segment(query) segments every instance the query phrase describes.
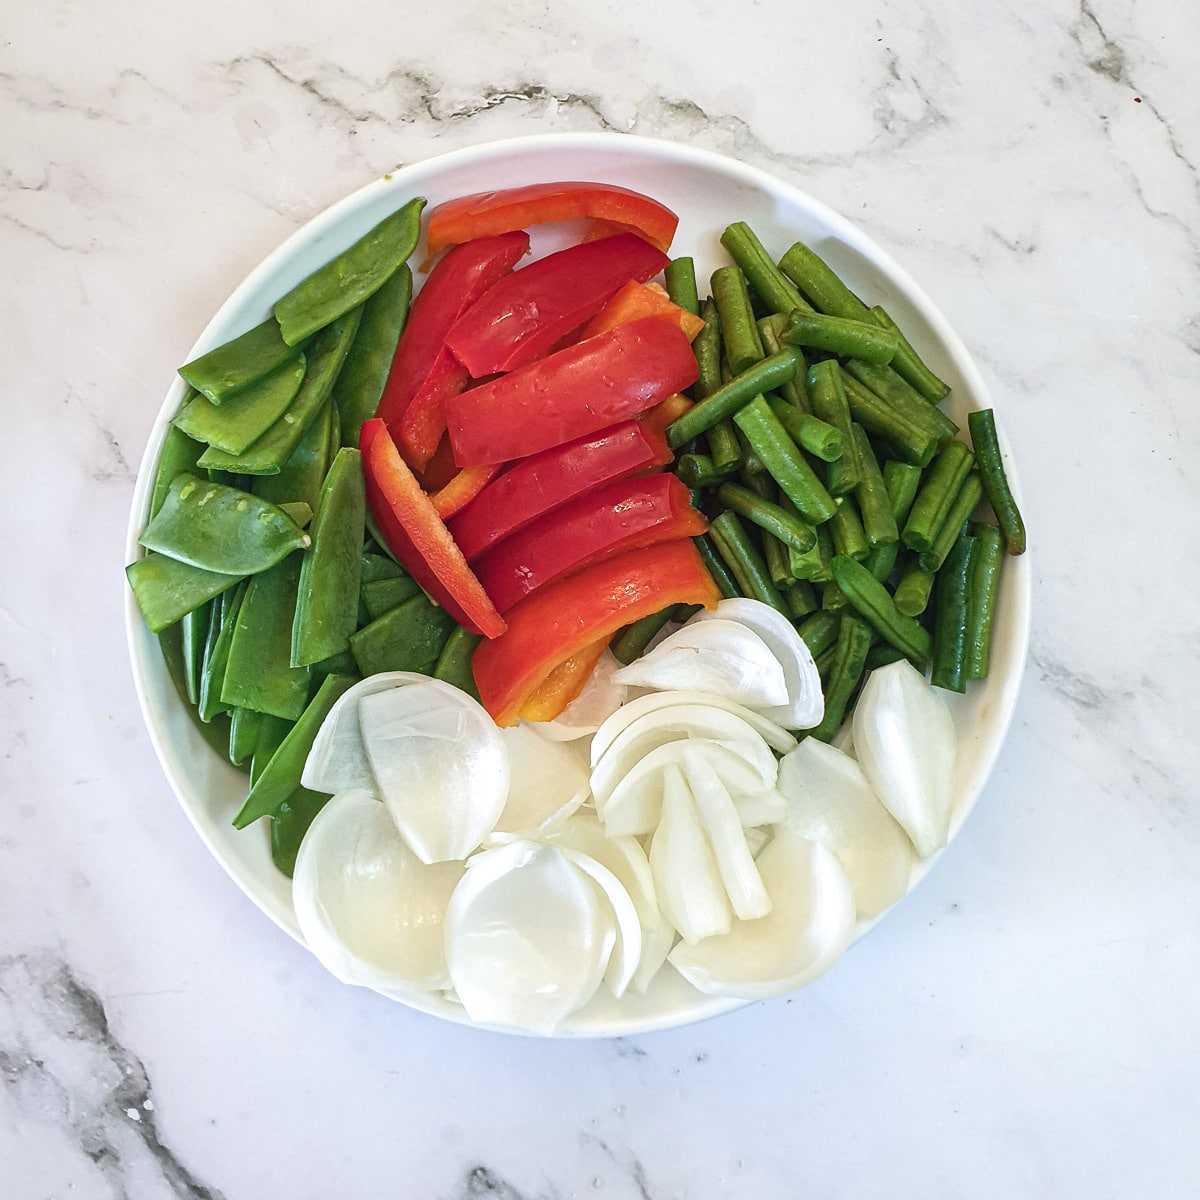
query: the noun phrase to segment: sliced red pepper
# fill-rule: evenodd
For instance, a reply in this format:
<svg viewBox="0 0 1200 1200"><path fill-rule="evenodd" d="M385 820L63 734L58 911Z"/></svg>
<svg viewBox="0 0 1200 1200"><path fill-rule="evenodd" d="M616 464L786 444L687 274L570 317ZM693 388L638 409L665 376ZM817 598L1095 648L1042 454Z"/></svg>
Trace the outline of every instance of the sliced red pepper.
<svg viewBox="0 0 1200 1200"><path fill-rule="evenodd" d="M696 361L690 345L678 327L661 318L648 316L558 351L542 360L468 390L446 401L447 428L457 464L465 466L514 460L595 431L646 410L668 396L689 386L697 377Z"/></svg>
<svg viewBox="0 0 1200 1200"><path fill-rule="evenodd" d="M445 342L474 378L510 371L541 358L579 330L628 280L646 281L667 266L667 256L637 235L625 233L608 238L577 244L533 262L499 280L454 322Z"/></svg>
<svg viewBox="0 0 1200 1200"><path fill-rule="evenodd" d="M533 722L551 721L558 717L580 693L609 644L610 638L605 637L571 656L553 670L519 711L521 719Z"/></svg>
<svg viewBox="0 0 1200 1200"><path fill-rule="evenodd" d="M674 393L641 415L638 419L644 428L665 439L667 428L680 416L694 405L693 401L681 393Z"/></svg>
<svg viewBox="0 0 1200 1200"><path fill-rule="evenodd" d="M399 447L409 465L417 472L423 472L433 457L446 430L444 401L465 389L470 381L469 373L444 345L438 352L423 382L417 389L398 421L393 421L391 427Z"/></svg>
<svg viewBox="0 0 1200 1200"><path fill-rule="evenodd" d="M395 431L409 404L429 373L451 327L460 315L512 268L529 250L529 237L525 232L515 231L476 240L457 246L437 262L414 299L397 347L389 376L376 413Z"/></svg>
<svg viewBox="0 0 1200 1200"><path fill-rule="evenodd" d="M606 221L636 232L662 251L668 250L678 225L678 216L659 202L633 190L610 184L576 181L529 185L469 195L436 205L428 215L427 242L429 253L434 255L445 246L509 230L526 229L533 225L582 218Z"/></svg>
<svg viewBox="0 0 1200 1200"><path fill-rule="evenodd" d="M669 462L672 456L663 436L636 420L627 420L598 432L556 446L516 462L485 487L476 498L449 521L449 529L467 560L472 560L488 548L542 514L611 480L624 478Z"/></svg>
<svg viewBox="0 0 1200 1200"><path fill-rule="evenodd" d="M659 315L675 321L691 342L704 327L704 319L673 303L665 289L654 283L640 283L630 279L587 324L580 335L581 339L592 336L625 322L644 316Z"/></svg>
<svg viewBox="0 0 1200 1200"><path fill-rule="evenodd" d="M702 534L708 526L704 516L691 505L690 492L673 474L663 473L614 481L548 512L480 556L471 566L488 596L502 614L532 592L590 563L631 548Z"/></svg>
<svg viewBox="0 0 1200 1200"><path fill-rule="evenodd" d="M368 506L389 549L437 604L468 630L493 638L503 633L506 625L461 554L429 498L401 456L382 419L375 418L363 423L360 439Z"/></svg>
<svg viewBox="0 0 1200 1200"><path fill-rule="evenodd" d="M501 464L461 468L438 490L430 495L431 502L444 522L456 514L477 497L501 470Z"/></svg>
<svg viewBox="0 0 1200 1200"><path fill-rule="evenodd" d="M626 551L539 589L509 611L506 632L493 640L481 642L473 655L472 669L483 705L500 726L514 725L523 708L559 664L628 624L678 602L712 608L722 599L692 540L684 538L663 544Z"/></svg>

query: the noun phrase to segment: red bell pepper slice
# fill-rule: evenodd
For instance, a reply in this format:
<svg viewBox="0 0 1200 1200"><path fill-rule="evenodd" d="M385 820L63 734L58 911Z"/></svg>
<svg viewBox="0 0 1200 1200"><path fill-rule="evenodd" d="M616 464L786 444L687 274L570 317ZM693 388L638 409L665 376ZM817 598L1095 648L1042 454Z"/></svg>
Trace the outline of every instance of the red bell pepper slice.
<svg viewBox="0 0 1200 1200"><path fill-rule="evenodd" d="M429 498L401 456L381 419L375 418L363 423L360 439L368 506L389 549L437 604L443 607L464 629L493 638L503 633L506 625L461 554Z"/></svg>
<svg viewBox="0 0 1200 1200"><path fill-rule="evenodd" d="M443 346L438 352L425 379L412 396L402 415L391 426L399 448L414 471L423 472L436 452L445 430L445 400L465 390L470 380L468 372L449 350Z"/></svg>
<svg viewBox="0 0 1200 1200"><path fill-rule="evenodd" d="M554 669L521 708L519 718L532 722L551 721L558 717L580 693L608 646L610 638L605 637L568 658Z"/></svg>
<svg viewBox="0 0 1200 1200"><path fill-rule="evenodd" d="M568 347L509 374L500 376L448 399L445 408L448 433L459 466L511 461L593 432L648 409L675 392L682 391L697 379L696 361L689 342L678 327L659 317L642 318Z"/></svg>
<svg viewBox="0 0 1200 1200"><path fill-rule="evenodd" d="M581 339L595 335L622 323L644 316L659 315L675 321L691 342L704 327L704 319L673 303L665 289L654 283L640 283L630 279L587 324L580 335Z"/></svg>
<svg viewBox="0 0 1200 1200"><path fill-rule="evenodd" d="M610 638L620 627L680 602L714 608L722 597L691 539L681 538L667 543L625 551L537 590L508 612L506 633L478 645L471 666L483 705L499 726L513 725L524 707L559 664L601 639Z"/></svg>
<svg viewBox="0 0 1200 1200"><path fill-rule="evenodd" d="M477 497L481 490L489 484L501 469L500 464L461 468L439 489L430 495L431 503L444 522L456 514Z"/></svg>
<svg viewBox="0 0 1200 1200"><path fill-rule="evenodd" d="M582 218L604 221L632 230L664 252L670 247L679 219L669 208L641 193L611 184L577 181L566 181L528 185L464 196L435 206L428 215L427 244L431 256L447 245L509 230L526 229L533 225Z"/></svg>
<svg viewBox="0 0 1200 1200"><path fill-rule="evenodd" d="M465 557L470 561L500 540L550 510L605 483L663 465L671 461L671 453L661 433L647 429L641 421L628 420L598 432L556 446L517 461L485 487L474 500L455 515L447 525Z"/></svg>
<svg viewBox="0 0 1200 1200"><path fill-rule="evenodd" d="M689 490L673 474L662 473L611 482L538 518L476 559L471 566L490 599L502 615L530 593L577 569L623 550L703 533L708 525L702 514L692 506Z"/></svg>
<svg viewBox="0 0 1200 1200"><path fill-rule="evenodd" d="M529 236L521 230L479 239L456 247L437 262L413 301L393 359L391 370L376 412L394 431L412 399L427 377L444 345L446 335L459 316L511 269L529 250Z"/></svg>
<svg viewBox="0 0 1200 1200"><path fill-rule="evenodd" d="M541 358L576 332L630 279L644 282L662 270L669 262L666 255L635 234L623 233L609 238L577 244L535 261L499 280L454 323L445 342L475 379L512 370Z"/></svg>

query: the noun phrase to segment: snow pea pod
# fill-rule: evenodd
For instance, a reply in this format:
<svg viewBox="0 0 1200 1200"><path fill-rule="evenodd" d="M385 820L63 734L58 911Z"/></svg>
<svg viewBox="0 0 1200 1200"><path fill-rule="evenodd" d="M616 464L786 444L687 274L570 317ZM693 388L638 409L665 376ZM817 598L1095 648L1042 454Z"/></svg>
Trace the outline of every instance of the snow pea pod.
<svg viewBox="0 0 1200 1200"><path fill-rule="evenodd" d="M235 627L246 592L246 585L239 584L221 597L219 613L210 625L201 678L198 710L201 720L207 723L220 713L230 711L232 706L223 702L221 696L229 659L229 652Z"/></svg>
<svg viewBox="0 0 1200 1200"><path fill-rule="evenodd" d="M238 583L240 576L207 570L157 552L152 552L126 566L126 574L140 611L150 631L157 634L174 625L185 615Z"/></svg>
<svg viewBox="0 0 1200 1200"><path fill-rule="evenodd" d="M282 803L270 820L270 845L272 860L276 868L288 878L292 878L299 849L304 836L312 822L331 796L300 787Z"/></svg>
<svg viewBox="0 0 1200 1200"><path fill-rule="evenodd" d="M139 538L142 546L202 569L240 577L270 568L296 549L306 547L312 540L294 520L277 506L239 489L201 479L183 472L175 477L159 511Z"/></svg>
<svg viewBox="0 0 1200 1200"><path fill-rule="evenodd" d="M324 415L317 418L303 436L277 474L253 476L249 486L255 495L281 506L290 502L305 502L314 512L319 502L320 490L337 447L336 430L336 415L331 405Z"/></svg>
<svg viewBox="0 0 1200 1200"><path fill-rule="evenodd" d="M264 715L258 711L244 707L237 707L230 713L230 723L228 756L231 763L237 767L251 760L256 747Z"/></svg>
<svg viewBox="0 0 1200 1200"><path fill-rule="evenodd" d="M426 202L423 197L415 197L374 227L343 252L319 268L276 302L273 311L285 341L292 346L360 305L381 288L387 280L414 252L420 232L420 217Z"/></svg>
<svg viewBox="0 0 1200 1200"><path fill-rule="evenodd" d="M198 441L235 455L242 454L287 411L297 393L305 375L305 358L302 352L262 379L252 383L218 406L194 388L172 424Z"/></svg>
<svg viewBox="0 0 1200 1200"><path fill-rule="evenodd" d="M374 620L418 594L422 589L407 573L383 579L376 579L363 582L361 589L361 599L370 620Z"/></svg>
<svg viewBox="0 0 1200 1200"><path fill-rule="evenodd" d="M273 317L269 317L258 326L202 355L179 368L178 374L189 384L217 404L280 367L295 354L295 346L283 340L278 322Z"/></svg>
<svg viewBox="0 0 1200 1200"><path fill-rule="evenodd" d="M158 513L175 477L182 472L198 473L197 463L205 447L174 426L168 426L158 460L149 513L151 519Z"/></svg>
<svg viewBox="0 0 1200 1200"><path fill-rule="evenodd" d="M392 609L359 630L350 637L351 650L363 676L388 671L411 671L428 674L432 671L456 623L445 611L432 603L422 592Z"/></svg>
<svg viewBox="0 0 1200 1200"><path fill-rule="evenodd" d="M366 502L361 454L356 448L344 447L338 452L322 487L312 528L312 543L304 552L300 573L298 599L292 631L291 662L293 666L313 664L346 649L357 626L360 578Z"/></svg>
<svg viewBox="0 0 1200 1200"><path fill-rule="evenodd" d="M482 635L473 633L457 625L451 632L438 658L433 671L433 677L451 684L478 700L479 696L471 667L471 659L475 649L482 640Z"/></svg>

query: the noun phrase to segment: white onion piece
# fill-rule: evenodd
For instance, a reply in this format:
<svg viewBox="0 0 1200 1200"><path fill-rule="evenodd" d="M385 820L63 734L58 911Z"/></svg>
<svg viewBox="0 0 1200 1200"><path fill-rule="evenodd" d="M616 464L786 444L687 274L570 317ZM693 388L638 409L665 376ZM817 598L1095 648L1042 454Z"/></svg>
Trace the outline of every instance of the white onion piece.
<svg viewBox="0 0 1200 1200"><path fill-rule="evenodd" d="M548 739L559 741L570 741L590 735L614 712L624 703L628 695L628 688L613 678L622 666L611 652L606 650L593 669L578 696L552 721L536 723L538 730Z"/></svg>
<svg viewBox="0 0 1200 1200"><path fill-rule="evenodd" d="M616 941L605 970L604 979L615 998L619 999L630 985L642 954L642 932L637 909L628 891L614 873L591 856L564 846L561 851L580 870L589 876L603 894L610 909L610 915L616 935Z"/></svg>
<svg viewBox="0 0 1200 1200"><path fill-rule="evenodd" d="M292 885L293 905L303 938L318 960L339 979L350 984L406 991L440 989L449 983L443 948L443 916L449 899L463 872L463 863L422 864L404 842L383 803L366 789L353 789L335 794L318 814L300 844Z"/></svg>
<svg viewBox="0 0 1200 1200"><path fill-rule="evenodd" d="M409 846L426 863L466 858L494 827L504 807L510 779L506 748L492 719L477 701L457 688L438 680L430 679L362 697L358 709L363 739L379 793Z"/></svg>
<svg viewBox="0 0 1200 1200"><path fill-rule="evenodd" d="M445 924L447 967L458 998L473 1022L548 1034L592 997L602 980L616 939L613 924L594 882L558 847L525 841L483 851L469 859L467 869L449 901Z"/></svg>
<svg viewBox="0 0 1200 1200"><path fill-rule="evenodd" d="M667 960L668 955L678 938L677 932L668 920L660 920L656 926L648 930L643 928L642 954L630 986L629 990L638 995L645 995L649 987Z"/></svg>
<svg viewBox="0 0 1200 1200"><path fill-rule="evenodd" d="M870 672L853 712L854 751L865 775L882 802L908 834L919 856L926 857L944 846L948 840L957 742L954 722L946 702L938 692L909 662L901 660Z"/></svg>
<svg viewBox="0 0 1200 1200"><path fill-rule="evenodd" d="M591 762L594 767L615 739L633 722L650 713L665 710L680 705L699 705L731 713L743 719L778 753L785 753L797 744L795 737L777 723L736 702L715 695L687 690L649 692L630 700L604 721L593 737L591 744Z"/></svg>
<svg viewBox="0 0 1200 1200"><path fill-rule="evenodd" d="M759 635L742 623L732 620L715 619L702 622L690 622L667 636L656 646L616 673L615 681L631 686L661 689L689 689L724 696L754 709L785 705L788 700L788 689L782 664Z"/></svg>
<svg viewBox="0 0 1200 1200"><path fill-rule="evenodd" d="M668 766L663 773L662 817L651 843L649 858L662 913L688 943L693 944L711 936L726 933L731 927L732 915L728 898L711 845L697 813L692 795L679 766Z"/></svg>
<svg viewBox="0 0 1200 1200"><path fill-rule="evenodd" d="M850 883L834 852L786 828L780 829L758 857L757 864L774 906L770 914L757 920L735 922L729 933L706 939L697 945L677 944L667 958L694 987L707 994L756 999L792 991L819 977L837 960L849 942L855 923L855 905Z"/></svg>
<svg viewBox="0 0 1200 1200"><path fill-rule="evenodd" d="M811 652L790 621L773 607L753 599L737 597L724 599L713 609L700 611L687 623L699 625L712 620L730 620L740 623L759 637L779 663L785 679L786 698L776 706L751 705L763 715L788 729L811 728L819 724L824 714L824 699L818 671Z"/></svg>
<svg viewBox="0 0 1200 1200"><path fill-rule="evenodd" d="M907 893L912 864L912 847L905 833L881 803L857 762L832 746L809 737L781 761L778 787L788 800L787 824L791 829L834 850L850 879L859 914L867 918L877 915Z"/></svg>
<svg viewBox="0 0 1200 1200"><path fill-rule="evenodd" d="M597 807L609 836L651 834L661 820L664 770L671 765L679 766L687 756L702 756L710 763L729 790L738 796L759 794L775 785L777 762L764 743L737 743L712 739L680 739L659 746L645 754L614 787L603 806L597 800Z"/></svg>
<svg viewBox="0 0 1200 1200"><path fill-rule="evenodd" d="M743 920L760 918L770 912L772 905L747 844L733 799L718 774L702 755L690 755L683 759L682 768L700 820L711 844L719 872L735 916Z"/></svg>
<svg viewBox="0 0 1200 1200"><path fill-rule="evenodd" d="M764 790L751 793L747 792L734 795L734 804L742 826L747 829L767 825L777 824L783 820L787 811L787 803L785 798L775 786Z"/></svg>
<svg viewBox="0 0 1200 1200"><path fill-rule="evenodd" d="M358 787L375 790L375 781L363 746L357 706L363 697L393 688L427 681L429 677L413 672L382 672L368 677L351 686L334 704L320 727L306 761L301 779L302 785L313 790L332 794L346 789Z"/></svg>
<svg viewBox="0 0 1200 1200"><path fill-rule="evenodd" d="M521 723L499 730L509 761L509 786L504 808L494 827L496 832L532 834L539 832L564 819L579 808L589 795L589 775L585 757L572 745L541 737L541 727Z"/></svg>
<svg viewBox="0 0 1200 1200"><path fill-rule="evenodd" d="M640 841L632 836L608 836L600 819L590 810L579 810L547 833L544 840L585 854L602 864L618 878L633 901L644 929L658 925L661 920L649 861Z"/></svg>

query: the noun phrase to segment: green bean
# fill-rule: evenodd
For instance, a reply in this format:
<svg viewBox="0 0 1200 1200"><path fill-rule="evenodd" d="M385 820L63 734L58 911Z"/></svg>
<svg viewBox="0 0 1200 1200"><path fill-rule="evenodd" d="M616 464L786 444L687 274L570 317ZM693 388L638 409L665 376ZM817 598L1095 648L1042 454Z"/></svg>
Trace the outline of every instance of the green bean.
<svg viewBox="0 0 1200 1200"><path fill-rule="evenodd" d="M664 271L664 279L668 295L672 302L694 315L701 315L694 261L691 257L681 256L670 261Z"/></svg>
<svg viewBox="0 0 1200 1200"><path fill-rule="evenodd" d="M872 549L897 542L899 535L890 497L877 459L864 431L858 423L852 423L851 430L857 450L860 478L855 494L867 539Z"/></svg>
<svg viewBox="0 0 1200 1200"><path fill-rule="evenodd" d="M722 478L745 464L745 456L734 426L730 418L723 418L705 432L704 439L707 444L714 471Z"/></svg>
<svg viewBox="0 0 1200 1200"><path fill-rule="evenodd" d="M859 484L858 461L852 437L850 412L839 366L835 360L827 359L808 367L807 386L815 415L838 430L843 442L843 452L838 458L827 461L826 486L832 496L842 496L854 491Z"/></svg>
<svg viewBox="0 0 1200 1200"><path fill-rule="evenodd" d="M475 649L482 640L482 635L472 633L457 625L451 632L438 658L433 671L433 677L448 682L478 700L479 695L471 667L471 661Z"/></svg>
<svg viewBox="0 0 1200 1200"><path fill-rule="evenodd" d="M835 555L847 555L860 561L868 556L870 546L857 505L852 495L839 498L837 510L828 523Z"/></svg>
<svg viewBox="0 0 1200 1200"><path fill-rule="evenodd" d="M378 291L393 273L411 257L419 239L421 214L425 204L424 198L416 197L380 222L345 250L310 274L275 303L273 311L285 341L292 346L357 308Z"/></svg>
<svg viewBox="0 0 1200 1200"><path fill-rule="evenodd" d="M846 370L864 386L900 414L911 425L942 440L954 437L958 432L958 426L941 410L927 401L888 365L878 366L855 358L846 361Z"/></svg>
<svg viewBox="0 0 1200 1200"><path fill-rule="evenodd" d="M793 351L788 350L762 359L743 372L734 376L714 392L696 404L667 427L667 440L672 449L677 449L726 418L731 417L749 402L794 376L799 358Z"/></svg>
<svg viewBox="0 0 1200 1200"><path fill-rule="evenodd" d="M920 616L927 608L932 591L936 573L921 568L918 558L913 558L907 564L902 572L894 590L893 595L897 609L903 614L914 618Z"/></svg>
<svg viewBox="0 0 1200 1200"><path fill-rule="evenodd" d="M797 627L797 632L814 658L832 648L836 642L840 624L840 615L820 610L814 613Z"/></svg>
<svg viewBox="0 0 1200 1200"><path fill-rule="evenodd" d="M898 661L905 657L903 653L895 647L883 641L875 641L867 653L865 666L864 677L871 671Z"/></svg>
<svg viewBox="0 0 1200 1200"><path fill-rule="evenodd" d="M974 457L964 442L950 441L945 444L932 464L910 510L901 535L905 546L918 552L926 551L932 545L958 494L959 489L974 465Z"/></svg>
<svg viewBox="0 0 1200 1200"><path fill-rule="evenodd" d="M935 404L944 398L950 391L949 385L935 375L924 362L886 311L879 304L868 308L869 318L882 328L890 331L896 336L898 344L896 353L891 365L911 386L929 402Z"/></svg>
<svg viewBox="0 0 1200 1200"><path fill-rule="evenodd" d="M828 679L824 689L825 709L821 722L809 731L809 735L823 742L831 741L843 722L850 700L862 678L868 653L873 637L869 627L848 613L842 613L839 620L838 634Z"/></svg>
<svg viewBox="0 0 1200 1200"><path fill-rule="evenodd" d="M955 500L932 545L919 555L919 561L926 570L936 571L940 569L963 525L969 518L982 497L982 486L978 473L973 470L963 483Z"/></svg>
<svg viewBox="0 0 1200 1200"><path fill-rule="evenodd" d="M790 499L807 522L816 526L832 517L837 505L760 394L736 412L734 422L745 435L752 447L780 488Z"/></svg>
<svg viewBox="0 0 1200 1200"><path fill-rule="evenodd" d="M976 544L968 597L966 644L966 676L971 679L984 679L988 675L992 631L1001 565L1004 555L1004 539L1002 531L990 524L981 524L973 528Z"/></svg>
<svg viewBox="0 0 1200 1200"><path fill-rule="evenodd" d="M773 581L760 553L753 543L737 514L729 509L712 519L708 534L737 584L741 594L767 604L787 616L788 610Z"/></svg>
<svg viewBox="0 0 1200 1200"><path fill-rule="evenodd" d="M696 359L698 376L692 392L697 401L705 399L722 386L722 369L723 349L719 311L714 300L710 296L700 304L700 315L704 321L704 327L698 333L692 344L693 353Z"/></svg>
<svg viewBox="0 0 1200 1200"><path fill-rule="evenodd" d="M390 371L400 336L406 323L412 296L412 271L404 262L363 305L361 319L345 361L335 380L332 391L333 402L339 417L339 439L342 445L358 447L362 423L375 415Z"/></svg>
<svg viewBox="0 0 1200 1200"><path fill-rule="evenodd" d="M812 548L816 542L815 532L800 517L742 485L727 481L717 489L717 498L722 504L767 532L784 544L802 553Z"/></svg>
<svg viewBox="0 0 1200 1200"><path fill-rule="evenodd" d="M915 465L897 460L889 460L882 465L883 480L891 503L893 517L899 529L904 524L921 483L922 475L921 469Z"/></svg>
<svg viewBox="0 0 1200 1200"><path fill-rule="evenodd" d="M901 651L920 669L924 669L930 654L930 635L919 622L900 613L887 589L860 563L847 556L836 556L831 563L834 578L855 610L871 625L880 636Z"/></svg>
<svg viewBox="0 0 1200 1200"><path fill-rule="evenodd" d="M962 693L966 683L968 600L976 541L964 528L956 539L936 582L933 647L930 681L935 687Z"/></svg>
<svg viewBox="0 0 1200 1200"><path fill-rule="evenodd" d="M291 666L311 665L349 648L349 636L357 629L360 592L361 550L365 526L365 491L361 452L352 447L342 447L337 454L322 487L312 531L312 542L303 555L291 644Z"/></svg>
<svg viewBox="0 0 1200 1200"><path fill-rule="evenodd" d="M887 443L891 450L907 463L922 468L932 460L942 439L938 434L915 424L847 372L842 371L842 380L851 415L870 435Z"/></svg>
<svg viewBox="0 0 1200 1200"><path fill-rule="evenodd" d="M983 487L1004 536L1007 550L1010 555L1018 555L1024 552L1026 545L1026 533L1023 521L1006 476L995 426L993 409L971 411L968 415L968 424Z"/></svg>
<svg viewBox="0 0 1200 1200"><path fill-rule="evenodd" d="M743 595L732 573L708 536L701 535L692 539L711 577L724 598L736 598Z"/></svg>
<svg viewBox="0 0 1200 1200"><path fill-rule="evenodd" d="M813 307L821 313L860 320L865 319L866 308L827 264L812 249L797 241L783 256L779 264L781 270L812 303Z"/></svg>
<svg viewBox="0 0 1200 1200"><path fill-rule="evenodd" d="M721 243L741 270L750 286L768 308L777 313L788 313L797 309L808 311L810 307L793 284L775 263L751 228L744 222L736 222L725 229L721 236Z"/></svg>
<svg viewBox="0 0 1200 1200"><path fill-rule="evenodd" d="M240 577L270 568L296 549L306 547L312 538L281 508L250 493L183 473L176 475L157 515L149 522L138 541L145 547L202 569Z"/></svg>
<svg viewBox="0 0 1200 1200"><path fill-rule="evenodd" d="M674 617L674 604L657 612L643 617L618 631L610 644L609 649L620 664L627 665L641 657L650 642Z"/></svg>
<svg viewBox="0 0 1200 1200"><path fill-rule="evenodd" d="M675 461L675 474L689 489L702 489L716 486L727 477L728 471L718 470L710 455L694 453L680 455Z"/></svg>
<svg viewBox="0 0 1200 1200"><path fill-rule="evenodd" d="M180 367L178 373L191 386L217 404L273 372L295 356L295 347L283 339L278 323L274 317L269 317L262 323Z"/></svg>
<svg viewBox="0 0 1200 1200"><path fill-rule="evenodd" d="M720 315L722 338L727 359L734 376L740 375L764 357L764 351L755 320L745 277L737 266L723 266L716 269L711 276L711 291Z"/></svg>
<svg viewBox="0 0 1200 1200"><path fill-rule="evenodd" d="M300 785L300 777L318 730L336 701L356 681L351 677L330 675L322 683L317 692L254 779L246 799L233 821L235 827L241 829L263 816L272 816Z"/></svg>
<svg viewBox="0 0 1200 1200"><path fill-rule="evenodd" d="M895 355L898 343L895 334L871 322L816 313L793 312L781 339L787 343L824 351L844 357L852 357L877 365L889 364Z"/></svg>
<svg viewBox="0 0 1200 1200"><path fill-rule="evenodd" d="M775 396L767 396L768 406L796 443L811 454L825 462L832 462L841 457L844 451L844 440L841 431L827 422L809 412L800 409Z"/></svg>
<svg viewBox="0 0 1200 1200"><path fill-rule="evenodd" d="M807 363L799 347L793 346L792 350L800 354L795 375L791 381L781 384L777 389L779 397L790 407L803 414L811 414L811 405L808 398L805 382ZM782 327L786 326L788 317L784 314L774 313L759 319L758 326L765 352L769 355L778 353L789 348L782 340L780 335Z"/></svg>

